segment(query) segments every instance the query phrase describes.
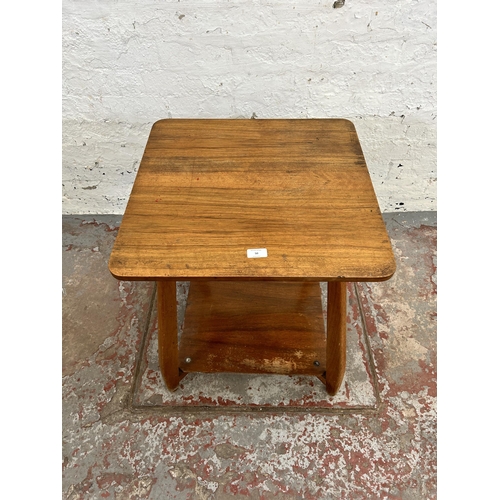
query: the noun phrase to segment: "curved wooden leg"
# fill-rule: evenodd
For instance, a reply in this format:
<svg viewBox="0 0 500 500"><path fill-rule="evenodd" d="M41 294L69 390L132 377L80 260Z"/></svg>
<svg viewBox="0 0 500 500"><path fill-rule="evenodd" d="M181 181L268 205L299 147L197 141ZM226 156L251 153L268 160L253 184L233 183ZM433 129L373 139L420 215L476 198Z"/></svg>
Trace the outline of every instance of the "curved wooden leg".
<svg viewBox="0 0 500 500"><path fill-rule="evenodd" d="M324 377L328 394L332 395L336 394L342 382L344 375L346 363L346 282L328 282L327 309L327 323L326 370Z"/></svg>
<svg viewBox="0 0 500 500"><path fill-rule="evenodd" d="M178 387L180 381L184 374L181 375L179 368L178 351L177 316L176 281L157 281L157 299L158 321L158 345L159 363L162 375L167 388L171 391L175 391Z"/></svg>

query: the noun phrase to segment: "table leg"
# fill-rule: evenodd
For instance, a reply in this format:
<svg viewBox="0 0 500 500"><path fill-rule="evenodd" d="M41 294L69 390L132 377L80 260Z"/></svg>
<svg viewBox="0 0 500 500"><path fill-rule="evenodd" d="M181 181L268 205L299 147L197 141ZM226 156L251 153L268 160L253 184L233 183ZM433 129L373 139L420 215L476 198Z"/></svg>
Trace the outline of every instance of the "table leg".
<svg viewBox="0 0 500 500"><path fill-rule="evenodd" d="M327 309L327 335L326 372L324 375L327 393L331 395L336 394L342 382L344 375L346 363L346 282L328 282Z"/></svg>
<svg viewBox="0 0 500 500"><path fill-rule="evenodd" d="M179 382L185 374L181 372L179 368L178 349L177 314L176 285L176 281L157 281L157 300L158 322L158 345L159 363L162 375L166 385L170 391L174 391L178 388Z"/></svg>

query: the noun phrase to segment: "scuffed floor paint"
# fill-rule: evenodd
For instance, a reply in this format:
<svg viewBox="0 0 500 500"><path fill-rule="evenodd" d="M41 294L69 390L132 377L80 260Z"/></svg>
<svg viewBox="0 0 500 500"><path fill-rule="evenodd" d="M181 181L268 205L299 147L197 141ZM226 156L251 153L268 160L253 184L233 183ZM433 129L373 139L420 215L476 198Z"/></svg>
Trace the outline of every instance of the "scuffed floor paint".
<svg viewBox="0 0 500 500"><path fill-rule="evenodd" d="M361 324L366 334L350 333L354 341L344 385L357 377L362 385L369 381L370 390L351 388L332 399L321 397L321 382L314 390L306 383L269 381L259 393L246 390L248 380L209 382L193 375L186 377L174 399L146 374L154 372L154 284L118 282L108 273L106 264L119 222L118 217L65 217L63 227L63 439L62 485L64 499L227 499L235 497L257 499L284 498L327 499L436 499L436 213L401 213L384 215L397 259L398 270L389 282L357 285L361 308L351 322ZM139 356L146 331L148 336L141 360ZM134 390L136 367L141 370ZM220 404L220 394L232 405Z"/></svg>
<svg viewBox="0 0 500 500"><path fill-rule="evenodd" d="M370 360L369 347L354 284L348 286L347 343L347 361L346 374L338 393L335 397L328 396L324 384L314 376L250 375L244 374L188 374L181 382L179 390L171 394L165 387L158 365L156 309L153 309L151 325L145 338L144 352L138 368L140 379L133 392L133 403L135 408L139 409L151 407L162 408L197 408L201 411L219 407L245 410L250 406L264 409L284 407L288 409L312 408L337 409L345 408L368 409L376 409L378 401L374 384L374 372ZM178 327L182 336L182 323L189 284L181 281L178 285L179 320ZM326 294L323 294L323 312L326 320Z"/></svg>

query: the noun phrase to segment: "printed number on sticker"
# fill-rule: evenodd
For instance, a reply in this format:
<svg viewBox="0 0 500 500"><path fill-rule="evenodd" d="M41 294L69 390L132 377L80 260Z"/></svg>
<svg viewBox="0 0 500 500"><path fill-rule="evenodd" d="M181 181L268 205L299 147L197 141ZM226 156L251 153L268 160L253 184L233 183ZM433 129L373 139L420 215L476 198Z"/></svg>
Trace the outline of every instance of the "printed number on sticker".
<svg viewBox="0 0 500 500"><path fill-rule="evenodd" d="M247 257L250 258L259 258L266 257L268 256L266 248L262 248L258 249L247 249Z"/></svg>

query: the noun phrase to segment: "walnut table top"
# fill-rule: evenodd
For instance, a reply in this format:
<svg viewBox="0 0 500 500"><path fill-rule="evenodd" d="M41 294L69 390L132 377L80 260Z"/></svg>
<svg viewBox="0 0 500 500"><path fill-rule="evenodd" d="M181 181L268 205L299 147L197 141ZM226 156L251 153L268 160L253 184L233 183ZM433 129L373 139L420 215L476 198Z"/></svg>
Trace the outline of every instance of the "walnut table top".
<svg viewBox="0 0 500 500"><path fill-rule="evenodd" d="M306 281L377 281L389 279L395 271L394 256L356 131L352 123L343 119L170 119L158 121L153 125L109 262L110 272L120 280L196 280L200 279Z"/></svg>

